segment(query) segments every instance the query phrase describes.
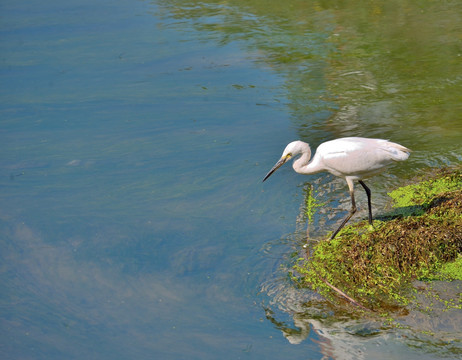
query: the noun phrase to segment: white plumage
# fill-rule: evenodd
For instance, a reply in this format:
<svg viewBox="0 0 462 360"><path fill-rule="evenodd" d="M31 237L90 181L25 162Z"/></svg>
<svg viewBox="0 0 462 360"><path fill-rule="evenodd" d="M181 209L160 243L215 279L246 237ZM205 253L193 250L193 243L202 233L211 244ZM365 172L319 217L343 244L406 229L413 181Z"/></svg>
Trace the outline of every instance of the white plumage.
<svg viewBox="0 0 462 360"><path fill-rule="evenodd" d="M356 211L356 206L354 196L354 181L357 180L364 188L368 197L369 219L370 224L372 224L372 216L370 190L362 180L372 176L384 170L386 166L394 162L406 160L409 156L410 150L403 146L383 139L373 139L357 137L348 137L325 142L319 145L315 154L311 160L311 149L307 143L300 141L295 141L288 144L284 150L281 158L268 173L263 180L264 181L276 171L281 166L287 161L300 155L300 157L295 159L293 163L294 170L298 173L307 175L325 171L329 172L334 175L345 179L348 185L352 203L352 207L349 214L336 231L331 235L332 240Z"/></svg>

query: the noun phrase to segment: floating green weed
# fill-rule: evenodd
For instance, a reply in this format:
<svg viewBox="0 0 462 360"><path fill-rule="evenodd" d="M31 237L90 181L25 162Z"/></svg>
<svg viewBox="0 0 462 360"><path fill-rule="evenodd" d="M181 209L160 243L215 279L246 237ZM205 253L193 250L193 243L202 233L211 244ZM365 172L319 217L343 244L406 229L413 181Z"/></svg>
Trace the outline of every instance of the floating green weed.
<svg viewBox="0 0 462 360"><path fill-rule="evenodd" d="M421 277L421 280L440 280L447 281L458 280L462 280L462 254L459 254L455 261L442 264L439 266L436 273L430 273Z"/></svg>
<svg viewBox="0 0 462 360"><path fill-rule="evenodd" d="M421 215L435 197L445 193L462 189L462 176L460 171L450 172L445 171L440 174L441 176L423 181L416 184L407 185L394 190L388 194L393 200L394 208L401 208L404 215ZM407 211L402 209L407 209Z"/></svg>

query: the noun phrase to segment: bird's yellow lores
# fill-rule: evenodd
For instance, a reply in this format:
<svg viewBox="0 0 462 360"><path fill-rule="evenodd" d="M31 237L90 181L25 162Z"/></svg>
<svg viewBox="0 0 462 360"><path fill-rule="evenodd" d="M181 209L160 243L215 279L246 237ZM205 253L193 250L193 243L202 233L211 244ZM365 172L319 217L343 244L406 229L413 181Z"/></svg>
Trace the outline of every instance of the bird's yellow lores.
<svg viewBox="0 0 462 360"><path fill-rule="evenodd" d="M371 192L362 180L375 175L384 170L386 166L397 161L403 161L407 159L411 151L405 147L387 140L356 137L348 137L325 142L319 145L315 154L311 160L311 149L307 143L300 141L295 141L288 144L284 150L281 158L268 173L263 180L267 179L280 167L289 160L300 155L293 163L293 168L297 173L307 175L326 171L338 177L344 178L348 184L352 205L348 215L331 237L332 240L357 210L354 195L354 181L357 180L365 190L368 198L369 221L372 225Z"/></svg>

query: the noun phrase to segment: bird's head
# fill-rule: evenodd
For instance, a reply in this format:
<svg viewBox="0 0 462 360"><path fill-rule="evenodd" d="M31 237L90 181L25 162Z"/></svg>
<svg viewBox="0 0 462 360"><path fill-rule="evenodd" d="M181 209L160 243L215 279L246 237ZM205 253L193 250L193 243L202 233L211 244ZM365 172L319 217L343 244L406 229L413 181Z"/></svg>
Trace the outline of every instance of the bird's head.
<svg viewBox="0 0 462 360"><path fill-rule="evenodd" d="M307 144L301 141L296 141L289 143L284 150L282 155L280 159L272 168L263 179L263 182L269 178L274 172L289 160L295 156L302 153L307 146Z"/></svg>

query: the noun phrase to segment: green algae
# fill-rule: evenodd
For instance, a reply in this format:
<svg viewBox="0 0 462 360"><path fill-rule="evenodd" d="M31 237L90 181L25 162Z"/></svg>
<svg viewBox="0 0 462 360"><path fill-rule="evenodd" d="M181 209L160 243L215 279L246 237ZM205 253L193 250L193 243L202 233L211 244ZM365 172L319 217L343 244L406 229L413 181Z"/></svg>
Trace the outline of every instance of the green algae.
<svg viewBox="0 0 462 360"><path fill-rule="evenodd" d="M462 254L459 254L456 260L442 264L442 266L434 273L430 274L428 278L423 280L440 280L445 281L462 280Z"/></svg>
<svg viewBox="0 0 462 360"><path fill-rule="evenodd" d="M455 191L460 190L462 186L462 181L460 171L442 170L435 177L402 187L394 190L388 194L393 200L394 205L393 205L397 212L403 215L420 215L427 209L435 197Z"/></svg>
<svg viewBox="0 0 462 360"><path fill-rule="evenodd" d="M414 301L412 282L416 280L443 280L447 281L461 279L462 271L462 177L460 169L452 169L438 172L416 183L391 191L390 196L394 202L393 211L376 220L372 230L365 221L345 227L332 241L322 241L315 245L307 258L300 259L294 267L294 278L299 286L311 288L337 304L341 301L338 289L356 302L368 309L385 313L402 308Z"/></svg>

